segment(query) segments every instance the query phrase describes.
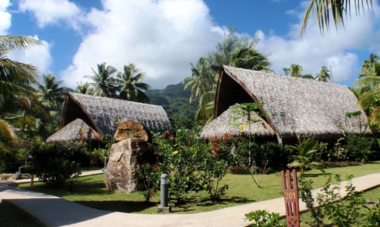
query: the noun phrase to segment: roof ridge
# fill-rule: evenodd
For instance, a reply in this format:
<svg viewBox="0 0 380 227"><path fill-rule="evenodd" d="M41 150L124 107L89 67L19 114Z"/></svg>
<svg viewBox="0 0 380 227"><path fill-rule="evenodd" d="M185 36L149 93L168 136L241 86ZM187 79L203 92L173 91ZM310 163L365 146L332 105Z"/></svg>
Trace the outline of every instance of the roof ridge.
<svg viewBox="0 0 380 227"><path fill-rule="evenodd" d="M84 97L95 98L106 99L117 100L122 102L126 102L133 103L140 105L146 105L151 106L164 108L162 106L148 103L143 103L134 101L119 99L118 98L104 97L91 95L76 93L72 92L68 92L69 94L73 95L86 96Z"/></svg>
<svg viewBox="0 0 380 227"><path fill-rule="evenodd" d="M258 72L267 74L271 76L278 77L285 80L301 80L306 82L307 83L311 83L315 82L318 83L322 83L326 86L337 86L347 88L349 89L349 87L345 85L338 84L315 80L302 78L298 77L294 77L283 75L278 74L274 72L268 72L256 70L250 69L241 68L227 65L223 65L224 68L232 68L238 70L245 71L249 71L250 73L254 72ZM308 82L305 81L310 81Z"/></svg>

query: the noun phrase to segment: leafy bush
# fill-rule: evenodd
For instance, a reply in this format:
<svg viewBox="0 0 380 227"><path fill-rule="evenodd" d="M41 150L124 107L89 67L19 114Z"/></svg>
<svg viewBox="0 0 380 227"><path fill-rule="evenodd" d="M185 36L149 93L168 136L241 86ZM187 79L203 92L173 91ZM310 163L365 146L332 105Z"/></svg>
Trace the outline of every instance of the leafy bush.
<svg viewBox="0 0 380 227"><path fill-rule="evenodd" d="M7 172L14 172L18 171L18 168L24 164L26 160L30 153L31 144L28 142L24 142L26 141L18 140L20 141L10 142L6 144L2 142L0 142L0 173Z"/></svg>
<svg viewBox="0 0 380 227"><path fill-rule="evenodd" d="M80 175L80 164L73 161L72 162L73 154L80 151L76 150L84 147L85 145L79 142L72 142L52 144L46 144L40 141L34 141L32 144L32 154L35 158L35 163L33 173L35 175L42 181L47 184L53 186L58 186L63 184L68 181L69 181Z"/></svg>
<svg viewBox="0 0 380 227"><path fill-rule="evenodd" d="M368 158L371 153L371 146L374 141L373 138L364 137L359 135L353 134L348 134L346 138L346 141L345 150L349 159L361 162L368 162L369 160Z"/></svg>
<svg viewBox="0 0 380 227"><path fill-rule="evenodd" d="M313 198L311 193L313 181L300 178L299 183L299 193L300 191L302 201L305 202L307 207L311 213L311 221L305 223L311 226L324 226L328 225L339 226L350 226L354 225L359 226L379 226L380 220L380 207L370 208L366 205L364 200L359 192L356 191L351 181L353 175L349 176L349 181L345 187L345 191L346 193L344 197L340 194L341 189L339 185L341 184L341 176L337 173L334 177L336 182L333 186L332 181L332 176L329 177L322 189L322 193L318 193L317 197Z"/></svg>
<svg viewBox="0 0 380 227"><path fill-rule="evenodd" d="M282 224L279 223L280 217L279 213L275 213L273 212L271 213L266 210L256 210L256 211L245 214L245 221L249 221L252 222L252 226L265 227L285 227L286 225L286 223Z"/></svg>
<svg viewBox="0 0 380 227"><path fill-rule="evenodd" d="M146 164L140 167L142 168L138 171L139 180L139 184L143 186L146 191L144 192L144 196L147 202L148 202L153 195L159 190L160 182L160 175L161 177L160 171L158 167L153 165Z"/></svg>
<svg viewBox="0 0 380 227"><path fill-rule="evenodd" d="M225 155L226 152L220 148L226 149L228 143L230 142L225 139L213 144L209 144L205 141L199 138L200 127L195 127L191 130L178 130L176 133L177 137L171 136L167 133L162 135L155 134L155 142L159 145L160 159L160 172L168 174L169 194L175 197L178 205L186 201L188 193L192 191L198 192L200 190L204 190L208 191L212 199L217 199L224 195L228 187L227 185L221 186L220 182L226 174L228 166L226 164L228 156ZM145 188L156 189L159 187L152 176L152 180L148 180L153 183ZM147 175L152 175L152 170L144 174Z"/></svg>
<svg viewBox="0 0 380 227"><path fill-rule="evenodd" d="M96 150L95 148L92 152L88 152L90 158L90 162L91 166L96 167L98 167L104 165L105 157L108 157L109 155L109 151L108 149L98 148Z"/></svg>
<svg viewBox="0 0 380 227"><path fill-rule="evenodd" d="M177 132L180 129L186 129L190 130L191 129L196 125L195 122L188 118L183 116L179 116L179 117L174 116L169 118L171 126L173 132Z"/></svg>

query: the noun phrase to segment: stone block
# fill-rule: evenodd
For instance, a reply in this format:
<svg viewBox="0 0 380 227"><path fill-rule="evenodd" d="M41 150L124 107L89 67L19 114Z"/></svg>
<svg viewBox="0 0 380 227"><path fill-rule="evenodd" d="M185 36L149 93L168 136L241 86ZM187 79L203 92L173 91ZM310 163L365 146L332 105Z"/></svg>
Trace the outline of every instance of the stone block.
<svg viewBox="0 0 380 227"><path fill-rule="evenodd" d="M145 128L144 125L139 122L140 121L130 119L122 122L119 122L117 128L116 132L114 136L114 137L117 142L122 141L129 138L138 138L143 140L147 142L151 142L152 141L152 137L150 131Z"/></svg>
<svg viewBox="0 0 380 227"><path fill-rule="evenodd" d="M105 172L105 178L104 182L106 186L110 191L119 192L123 192L130 193L141 187L138 184L138 171L140 170L141 166L146 164L157 165L159 157L153 144L148 143L141 139L131 138L119 142L112 145L109 159Z"/></svg>

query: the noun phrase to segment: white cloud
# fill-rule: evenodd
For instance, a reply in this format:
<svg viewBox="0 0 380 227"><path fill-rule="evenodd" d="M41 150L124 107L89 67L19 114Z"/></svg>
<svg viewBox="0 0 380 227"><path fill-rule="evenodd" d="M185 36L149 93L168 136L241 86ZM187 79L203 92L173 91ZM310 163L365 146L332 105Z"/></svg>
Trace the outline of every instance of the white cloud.
<svg viewBox="0 0 380 227"><path fill-rule="evenodd" d="M190 63L195 63L201 56L206 56L209 51L214 50L216 42L222 40L226 28L214 26L208 8L202 0L127 0L123 1L113 0L102 0L104 10L92 9L87 16L87 21L92 28L91 32L85 37L73 59L72 65L62 72L62 77L68 86L74 87L78 81L85 80L82 76L91 74L91 67L96 68L96 65L105 62L121 71L126 64L133 63L148 74L145 81L154 88L162 88L169 84L178 83L185 77L191 76Z"/></svg>
<svg viewBox="0 0 380 227"><path fill-rule="evenodd" d="M11 26L11 14L8 12L6 12L7 8L12 5L11 4L9 0L1 0L0 3L0 35L6 35L8 30Z"/></svg>
<svg viewBox="0 0 380 227"><path fill-rule="evenodd" d="M48 25L54 25L60 22L65 22L71 27L76 30L80 30L84 17L84 12L74 3L67 0L21 0L19 3L19 10L22 12L26 12L28 11L33 14L37 21L39 27L42 28Z"/></svg>
<svg viewBox="0 0 380 227"><path fill-rule="evenodd" d="M334 77L334 82L343 82L348 81L357 76L354 72L357 72L358 64L358 56L353 51L378 45L380 31L376 30L377 24L376 24L380 17L380 10L376 1L374 4L374 15L370 16L355 18L346 20L345 30L342 29L337 33L333 24L329 33L324 37L322 37L315 19L309 23L305 33L301 39L299 35L301 30L304 12L306 7L305 3L301 3L302 12L298 12L299 23L292 26L286 38L274 35L266 35L260 31L259 35L260 41L257 47L261 51L265 53L270 53L270 59L273 64L272 67L277 73L283 73L282 67L288 67L293 63L303 65L306 73L316 73L320 71L321 66L331 66Z"/></svg>
<svg viewBox="0 0 380 227"><path fill-rule="evenodd" d="M33 65L33 66L37 67L38 71L39 74L48 73L52 73L49 69L52 63L52 57L50 53L51 44L47 43L45 40L41 42L45 45L31 47L28 49L24 49L16 51L13 51L7 54L7 55L10 59L24 63ZM32 38L39 39L37 38L39 37L35 36Z"/></svg>

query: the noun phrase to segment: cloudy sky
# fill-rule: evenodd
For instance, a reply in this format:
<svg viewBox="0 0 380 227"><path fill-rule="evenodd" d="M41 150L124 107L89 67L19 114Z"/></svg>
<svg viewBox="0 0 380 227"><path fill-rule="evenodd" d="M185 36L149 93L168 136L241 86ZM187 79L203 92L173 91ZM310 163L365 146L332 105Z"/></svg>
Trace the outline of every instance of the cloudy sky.
<svg viewBox="0 0 380 227"><path fill-rule="evenodd" d="M223 35L232 25L237 28L238 33L250 36L258 35L260 41L257 47L262 53L269 54L273 70L281 75L282 68L294 63L303 65L306 73L317 73L323 65L333 68L334 82L351 86L357 76L362 61L368 58L370 53L380 53L380 8L377 0L374 0L374 10L372 14L366 13L365 17L353 18L347 21L345 29L337 32L333 28L328 35L322 37L315 22L310 23L304 36L300 38L300 30L304 13L309 1L281 0L121 0L0 0L0 35L20 35L36 37L46 45L8 54L10 58L37 66L40 73L53 73L65 81L65 85L74 88L77 82L86 81L83 76L92 74L91 68L104 61L122 71L123 65L134 63L147 74L146 81L154 88L160 89L172 84L180 83L183 78L191 75L190 63L196 63L199 58L214 50L215 44L223 39Z"/></svg>

